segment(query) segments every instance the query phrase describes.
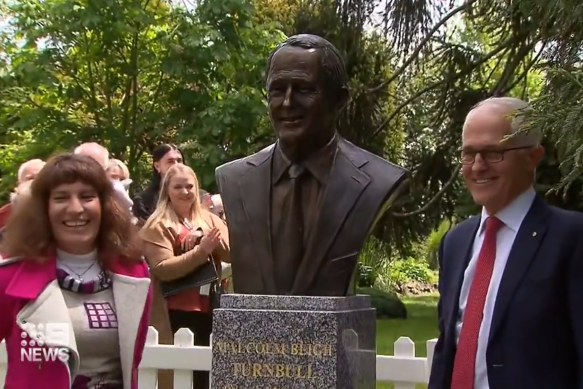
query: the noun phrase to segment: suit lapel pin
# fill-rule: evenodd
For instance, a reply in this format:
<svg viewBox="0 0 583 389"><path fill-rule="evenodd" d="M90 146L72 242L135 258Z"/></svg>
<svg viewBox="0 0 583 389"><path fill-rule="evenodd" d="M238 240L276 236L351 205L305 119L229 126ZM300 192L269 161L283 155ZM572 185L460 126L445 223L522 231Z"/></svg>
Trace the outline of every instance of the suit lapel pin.
<svg viewBox="0 0 583 389"><path fill-rule="evenodd" d="M538 232L533 232L532 235L534 237L536 237L537 233Z"/></svg>

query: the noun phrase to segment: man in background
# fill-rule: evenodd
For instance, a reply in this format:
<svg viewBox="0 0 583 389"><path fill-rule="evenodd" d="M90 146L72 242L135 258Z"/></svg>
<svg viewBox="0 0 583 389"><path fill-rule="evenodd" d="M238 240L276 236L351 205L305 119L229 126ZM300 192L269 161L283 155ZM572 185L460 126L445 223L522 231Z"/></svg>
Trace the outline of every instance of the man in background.
<svg viewBox="0 0 583 389"><path fill-rule="evenodd" d="M212 206L211 196L209 192L203 189L199 189L199 197L201 204L203 208L210 211Z"/></svg>
<svg viewBox="0 0 583 389"><path fill-rule="evenodd" d="M96 160L99 164L103 166L104 170L106 170L108 166L109 162L109 153L107 149L97 143L93 142L88 142L80 145L74 150L74 154L81 155L85 155L91 157Z"/></svg>
<svg viewBox="0 0 583 389"><path fill-rule="evenodd" d="M88 156L94 159L102 166L104 170L107 170L109 163L109 153L107 149L99 144L94 142L90 142L86 143L83 143L74 150L74 154ZM127 192L126 187L119 181L112 181L112 184L117 196L120 205L124 206L131 210L133 203Z"/></svg>
<svg viewBox="0 0 583 389"><path fill-rule="evenodd" d="M216 215L220 217L221 219L225 220L224 213L223 203L220 194L215 194L211 196L211 201L212 205L210 210Z"/></svg>
<svg viewBox="0 0 583 389"><path fill-rule="evenodd" d="M14 202L18 196L19 192L20 192L18 188L23 188L25 183L33 180L45 164L45 162L40 159L32 159L21 164L18 170L17 177L17 186L14 192L10 196L10 203L5 205L0 208L0 229L3 228L11 212Z"/></svg>

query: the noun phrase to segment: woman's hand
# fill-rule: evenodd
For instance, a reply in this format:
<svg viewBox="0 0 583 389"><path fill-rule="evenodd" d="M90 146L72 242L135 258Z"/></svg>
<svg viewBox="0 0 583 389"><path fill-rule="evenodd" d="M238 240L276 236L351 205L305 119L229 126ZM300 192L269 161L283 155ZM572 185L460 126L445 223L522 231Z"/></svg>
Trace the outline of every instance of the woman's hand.
<svg viewBox="0 0 583 389"><path fill-rule="evenodd" d="M181 249L185 252L193 249L201 239L203 235L203 233L201 230L197 230L190 233L181 241L180 246L181 244Z"/></svg>
<svg viewBox="0 0 583 389"><path fill-rule="evenodd" d="M215 227L211 229L208 233L203 236L200 242L200 249L208 255L210 255L220 243L221 239L221 235L219 229Z"/></svg>

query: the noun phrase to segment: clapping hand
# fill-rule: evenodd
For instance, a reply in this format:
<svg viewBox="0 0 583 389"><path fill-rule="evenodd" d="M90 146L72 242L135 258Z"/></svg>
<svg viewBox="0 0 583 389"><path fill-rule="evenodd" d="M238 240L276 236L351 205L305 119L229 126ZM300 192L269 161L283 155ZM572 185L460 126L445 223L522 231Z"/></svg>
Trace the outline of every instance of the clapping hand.
<svg viewBox="0 0 583 389"><path fill-rule="evenodd" d="M221 240L221 235L219 230L216 227L211 229L208 233L203 236L200 242L200 249L204 251L207 255L211 255L215 248L220 244Z"/></svg>
<svg viewBox="0 0 583 389"><path fill-rule="evenodd" d="M197 245L203 236L203 234L202 230L198 229L196 230L191 232L180 242L181 248L184 252L191 250Z"/></svg>

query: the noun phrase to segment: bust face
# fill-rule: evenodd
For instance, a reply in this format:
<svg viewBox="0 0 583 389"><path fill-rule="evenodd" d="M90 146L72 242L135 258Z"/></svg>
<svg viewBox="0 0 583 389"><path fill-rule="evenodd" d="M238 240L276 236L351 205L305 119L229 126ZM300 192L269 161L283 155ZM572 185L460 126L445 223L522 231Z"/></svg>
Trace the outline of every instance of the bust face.
<svg viewBox="0 0 583 389"><path fill-rule="evenodd" d="M325 92L323 75L321 69L321 53L317 50L286 46L277 51L272 60L267 81L269 114L275 133L280 141L285 147L297 150L300 154L318 149L328 143L334 134L337 107Z"/></svg>

